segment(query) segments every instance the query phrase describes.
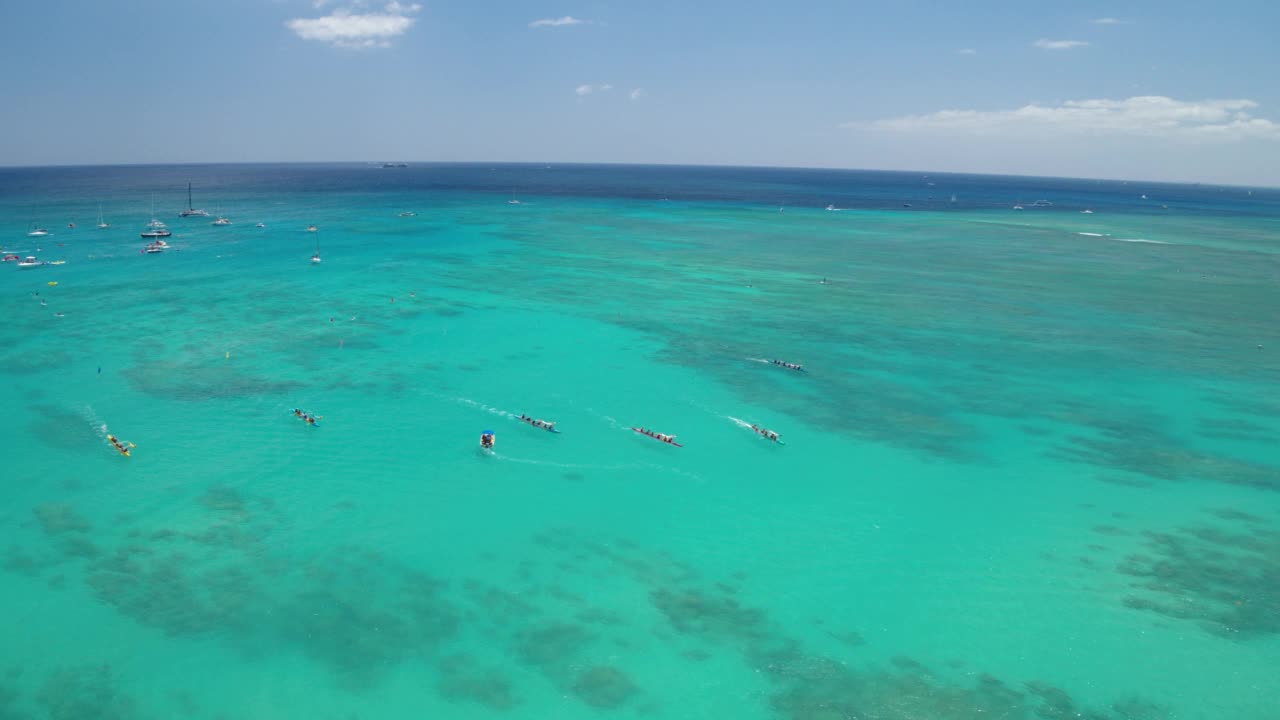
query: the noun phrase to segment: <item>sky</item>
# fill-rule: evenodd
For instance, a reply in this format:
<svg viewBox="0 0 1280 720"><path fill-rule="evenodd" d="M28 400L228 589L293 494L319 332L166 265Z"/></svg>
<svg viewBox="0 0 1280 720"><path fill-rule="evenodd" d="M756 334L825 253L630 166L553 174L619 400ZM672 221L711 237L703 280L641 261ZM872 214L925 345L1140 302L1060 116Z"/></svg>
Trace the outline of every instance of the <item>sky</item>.
<svg viewBox="0 0 1280 720"><path fill-rule="evenodd" d="M317 161L524 161L758 165L996 173L1280 186L1280 1L1077 1L1060 3L920 0L791 2L747 0L408 0L118 0L5 0L0 5L0 90L0 165Z"/></svg>

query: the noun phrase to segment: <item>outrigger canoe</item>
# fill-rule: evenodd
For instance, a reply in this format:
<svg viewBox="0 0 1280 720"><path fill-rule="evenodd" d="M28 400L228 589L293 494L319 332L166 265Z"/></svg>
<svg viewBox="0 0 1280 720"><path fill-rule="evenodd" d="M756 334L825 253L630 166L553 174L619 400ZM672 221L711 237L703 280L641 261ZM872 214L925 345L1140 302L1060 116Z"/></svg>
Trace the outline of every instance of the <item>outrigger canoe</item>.
<svg viewBox="0 0 1280 720"><path fill-rule="evenodd" d="M561 432L554 427L555 423L533 418L525 415L520 415L517 419L536 428L543 429L553 433L558 433Z"/></svg>
<svg viewBox="0 0 1280 720"><path fill-rule="evenodd" d="M777 359L771 359L770 363L783 368L799 372L807 372L801 364L793 363Z"/></svg>
<svg viewBox="0 0 1280 720"><path fill-rule="evenodd" d="M751 429L760 436L776 443L783 444L778 433L774 431L763 428L756 425L751 425Z"/></svg>
<svg viewBox="0 0 1280 720"><path fill-rule="evenodd" d="M120 440L113 435L108 434L107 438L115 448L124 456L130 456L130 448L125 446Z"/></svg>
<svg viewBox="0 0 1280 720"><path fill-rule="evenodd" d="M635 432L652 438L661 442L679 447L684 447L675 441L673 435L666 435L642 428L632 427L631 429Z"/></svg>

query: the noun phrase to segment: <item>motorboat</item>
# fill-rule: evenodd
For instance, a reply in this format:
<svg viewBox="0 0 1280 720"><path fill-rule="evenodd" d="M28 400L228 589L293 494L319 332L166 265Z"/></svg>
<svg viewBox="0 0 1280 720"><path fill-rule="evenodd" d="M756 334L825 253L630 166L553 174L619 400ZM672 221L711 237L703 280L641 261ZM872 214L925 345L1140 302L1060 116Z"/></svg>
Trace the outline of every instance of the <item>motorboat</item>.
<svg viewBox="0 0 1280 720"><path fill-rule="evenodd" d="M17 266L20 269L32 268L47 264L46 262L40 261L34 256L28 256L18 261Z"/></svg>

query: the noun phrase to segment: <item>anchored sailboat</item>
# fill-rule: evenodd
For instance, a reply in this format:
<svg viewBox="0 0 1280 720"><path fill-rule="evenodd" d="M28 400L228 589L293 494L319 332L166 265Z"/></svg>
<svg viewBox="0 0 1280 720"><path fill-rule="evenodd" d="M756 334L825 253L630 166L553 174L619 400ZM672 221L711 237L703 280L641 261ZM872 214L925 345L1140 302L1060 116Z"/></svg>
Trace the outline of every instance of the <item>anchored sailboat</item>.
<svg viewBox="0 0 1280 720"><path fill-rule="evenodd" d="M98 219L96 227L99 229L105 229L109 227L109 224L105 222L103 216L101 203L100 202L98 212Z"/></svg>
<svg viewBox="0 0 1280 720"><path fill-rule="evenodd" d="M311 259L311 264L319 264L321 261L321 259L319 247L318 234L314 229L310 231L316 233L316 238L315 251Z"/></svg>
<svg viewBox="0 0 1280 720"><path fill-rule="evenodd" d="M47 229L43 228L35 219L35 205L32 206L31 219L28 229L27 237L42 237L47 236L51 233Z"/></svg>
<svg viewBox="0 0 1280 720"><path fill-rule="evenodd" d="M194 216L203 217L207 217L208 213L201 209L196 209L193 207L191 190L191 184L189 181L188 186L188 208L179 213L180 217L189 217Z"/></svg>

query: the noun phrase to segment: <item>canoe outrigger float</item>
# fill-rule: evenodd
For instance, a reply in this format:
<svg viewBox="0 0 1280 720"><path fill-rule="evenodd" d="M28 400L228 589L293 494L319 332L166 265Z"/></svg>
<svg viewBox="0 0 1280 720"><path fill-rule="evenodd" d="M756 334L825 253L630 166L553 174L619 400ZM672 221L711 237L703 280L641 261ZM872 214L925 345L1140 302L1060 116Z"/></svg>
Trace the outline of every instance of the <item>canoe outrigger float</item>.
<svg viewBox="0 0 1280 720"><path fill-rule="evenodd" d="M108 434L107 438L112 445L124 456L130 456L131 449L137 446L131 442L123 443L113 435Z"/></svg>
<svg viewBox="0 0 1280 720"><path fill-rule="evenodd" d="M637 427L631 427L633 431L652 438L661 442L679 447L684 446L674 441L675 435L667 435L643 428Z"/></svg>
<svg viewBox="0 0 1280 720"><path fill-rule="evenodd" d="M771 359L769 363L788 369L801 372L805 372L804 367L800 364L791 363L777 359Z"/></svg>
<svg viewBox="0 0 1280 720"><path fill-rule="evenodd" d="M557 433L561 432L555 428L555 424L556 423L533 418L523 414L522 414L517 418L521 421L534 427L546 430L550 432Z"/></svg>
<svg viewBox="0 0 1280 720"><path fill-rule="evenodd" d="M749 427L762 437L777 443L784 444L780 440L779 435L777 432L760 427L754 424Z"/></svg>
<svg viewBox="0 0 1280 720"><path fill-rule="evenodd" d="M292 412L295 416L312 426L318 426L317 420L323 419L323 416L312 415L295 407Z"/></svg>

